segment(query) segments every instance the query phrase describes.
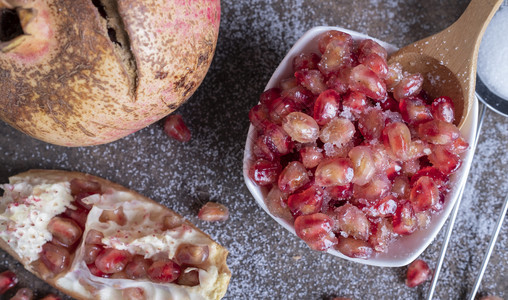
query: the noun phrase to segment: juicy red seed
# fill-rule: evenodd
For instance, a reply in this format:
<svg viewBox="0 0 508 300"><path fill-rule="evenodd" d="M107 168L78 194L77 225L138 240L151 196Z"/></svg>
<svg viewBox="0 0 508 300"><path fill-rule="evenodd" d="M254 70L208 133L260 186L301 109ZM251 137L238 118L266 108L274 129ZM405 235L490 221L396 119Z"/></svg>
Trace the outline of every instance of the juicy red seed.
<svg viewBox="0 0 508 300"><path fill-rule="evenodd" d="M318 125L325 125L331 120L336 117L341 108L341 99L339 94L334 90L326 90L319 95L315 102L313 112L313 116Z"/></svg>
<svg viewBox="0 0 508 300"><path fill-rule="evenodd" d="M391 97L387 97L386 99L378 101L377 102L380 106L383 111L389 111L396 112L400 112L399 104L396 100Z"/></svg>
<svg viewBox="0 0 508 300"><path fill-rule="evenodd" d="M430 177L426 176L423 176L418 179L414 185L411 190L409 199L415 211L415 212L419 212L428 210L434 208L438 205L440 196L439 192L438 187Z"/></svg>
<svg viewBox="0 0 508 300"><path fill-rule="evenodd" d="M317 185L322 186L343 186L348 184L352 181L354 176L354 172L353 165L350 159L346 158L333 158L322 161L318 166L315 172L315 180Z"/></svg>
<svg viewBox="0 0 508 300"><path fill-rule="evenodd" d="M339 236L337 245L334 247L343 254L349 257L356 258L366 259L372 256L373 252L374 252L372 248L368 242L362 240L358 240L350 237L346 238L341 236Z"/></svg>
<svg viewBox="0 0 508 300"><path fill-rule="evenodd" d="M411 177L410 184L412 186L414 186L418 179L423 176L427 176L431 178L436 184L438 188L442 188L447 186L448 182L448 177L445 175L438 169L434 167L427 167L420 169L416 174Z"/></svg>
<svg viewBox="0 0 508 300"><path fill-rule="evenodd" d="M454 111L454 105L452 99L448 97L445 96L434 99L431 106L431 111L434 118L437 119L441 120L445 122L451 123L455 120Z"/></svg>
<svg viewBox="0 0 508 300"><path fill-rule="evenodd" d="M374 72L363 65L358 65L352 69L350 73L349 84L349 88L353 91L359 92L365 94L366 96L375 100L382 100L387 96L386 87L385 83L377 76Z"/></svg>
<svg viewBox="0 0 508 300"><path fill-rule="evenodd" d="M363 185L367 183L371 180L374 175L376 171L374 159L372 155L372 150L367 146L357 146L350 150L348 155L351 160L354 171L354 175L352 181L354 184Z"/></svg>
<svg viewBox="0 0 508 300"><path fill-rule="evenodd" d="M391 123L385 127L382 133L383 137L383 142L386 148L391 150L392 153L398 158L404 160L406 159L410 148L411 134L409 129L406 124L399 122Z"/></svg>
<svg viewBox="0 0 508 300"><path fill-rule="evenodd" d="M187 269L183 270L177 280L177 284L179 285L190 286L195 286L199 285L199 273L196 269Z"/></svg>
<svg viewBox="0 0 508 300"><path fill-rule="evenodd" d="M181 268L178 264L171 260L166 261L156 261L149 267L147 272L148 276L152 281L160 283L169 283L175 281L179 276L181 272Z"/></svg>
<svg viewBox="0 0 508 300"><path fill-rule="evenodd" d="M125 273L127 277L128 278L133 279L137 279L146 277L148 268L149 268L152 262L149 260L140 255L135 255L132 260L132 261L127 264L125 268Z"/></svg>
<svg viewBox="0 0 508 300"><path fill-rule="evenodd" d="M376 201L386 196L390 192L391 188L391 184L388 178L382 174L378 174L371 179L371 181L364 185L359 185L355 184L353 188L353 194L355 198L360 199L364 199L368 202Z"/></svg>
<svg viewBox="0 0 508 300"><path fill-rule="evenodd" d="M403 167L400 162L395 161L391 161L388 166L385 170L385 173L387 177L390 181L394 180L396 177L400 175Z"/></svg>
<svg viewBox="0 0 508 300"><path fill-rule="evenodd" d="M96 194L101 192L101 186L98 182L89 180L79 179L75 178L70 181L71 194L73 195L73 196L81 194L85 194L89 195Z"/></svg>
<svg viewBox="0 0 508 300"><path fill-rule="evenodd" d="M369 237L369 243L371 244L375 251L382 252L386 251L390 242L394 239L394 234L392 225L389 219L383 218L377 223L371 223L371 230L372 234Z"/></svg>
<svg viewBox="0 0 508 300"><path fill-rule="evenodd" d="M318 41L318 47L320 52L323 53L325 52L327 48L330 41L335 40L341 42L349 47L353 47L353 40L352 36L346 33L339 31L333 30L331 30L326 32L321 35Z"/></svg>
<svg viewBox="0 0 508 300"><path fill-rule="evenodd" d="M372 53L363 58L362 64L366 66L371 70L380 78L386 78L386 77L388 73L388 68L386 60L377 54L373 53Z"/></svg>
<svg viewBox="0 0 508 300"><path fill-rule="evenodd" d="M353 194L353 184L347 184L349 185L339 186L330 186L325 188L325 192L327 193L331 200L345 200L351 198Z"/></svg>
<svg viewBox="0 0 508 300"><path fill-rule="evenodd" d="M329 122L322 128L320 133L319 138L323 143L328 143L333 144L340 147L351 141L356 131L354 124L350 120L343 118L335 118Z"/></svg>
<svg viewBox="0 0 508 300"><path fill-rule="evenodd" d="M281 124L285 116L292 112L298 111L299 109L298 105L294 101L286 97L282 97L275 100L267 106L269 119L276 124ZM266 126L265 124L260 126Z"/></svg>
<svg viewBox="0 0 508 300"><path fill-rule="evenodd" d="M297 56L294 57L293 62L293 70L295 71L306 70L310 70L317 69L319 61L320 61L320 57L318 54L314 53L302 53Z"/></svg>
<svg viewBox="0 0 508 300"><path fill-rule="evenodd" d="M121 226L123 226L127 224L127 218L123 211L123 207L119 207L119 208L112 210L104 210L100 216L98 221L106 223L111 221L116 223Z"/></svg>
<svg viewBox="0 0 508 300"><path fill-rule="evenodd" d="M314 214L320 211L322 207L323 201L323 194L322 190L314 186L309 187L301 192L290 195L288 199L288 206L290 210L294 216Z"/></svg>
<svg viewBox="0 0 508 300"><path fill-rule="evenodd" d="M268 119L268 111L266 107L260 104L259 104L255 106L249 111L249 119L253 126L257 128L262 129L263 127L264 121Z"/></svg>
<svg viewBox="0 0 508 300"><path fill-rule="evenodd" d="M282 127L272 123L268 123L265 130L264 134L265 136L264 141L268 148L277 155L281 156L287 154L292 150L293 144L289 135L284 131Z"/></svg>
<svg viewBox="0 0 508 300"><path fill-rule="evenodd" d="M315 146L307 146L302 148L301 148L299 152L301 161L306 168L311 169L317 166L322 160L324 156L323 155L323 151L319 148Z"/></svg>
<svg viewBox="0 0 508 300"><path fill-rule="evenodd" d="M343 102L343 106L352 109L353 111L360 112L366 111L368 107L372 106L371 105L367 98L363 93L352 91L344 95Z"/></svg>
<svg viewBox="0 0 508 300"><path fill-rule="evenodd" d="M98 244L96 245L102 244L102 239L104 238L104 234L103 233L99 231L94 229L90 229L87 234L85 240L85 244Z"/></svg>
<svg viewBox="0 0 508 300"><path fill-rule="evenodd" d="M4 294L6 291L13 287L18 283L18 279L16 275L16 274L11 271L8 270L1 273L0 274L0 295Z"/></svg>
<svg viewBox="0 0 508 300"><path fill-rule="evenodd" d="M306 108L310 107L313 103L314 97L312 93L308 90L305 88L301 86L296 86L294 87L289 89L282 92L282 97L290 100L296 107L297 108Z"/></svg>
<svg viewBox="0 0 508 300"><path fill-rule="evenodd" d="M337 93L342 94L346 93L348 90L348 83L349 79L350 69L345 67L341 67L338 71L333 72L328 75L328 79L326 82L327 87L336 91Z"/></svg>
<svg viewBox="0 0 508 300"><path fill-rule="evenodd" d="M90 264L94 263L96 259L100 252L104 249L103 247L99 245L89 244L85 244L83 252L84 252L83 257L83 259L86 264Z"/></svg>
<svg viewBox="0 0 508 300"><path fill-rule="evenodd" d="M33 298L33 291L29 288L20 288L16 293L10 300L32 300Z"/></svg>
<svg viewBox="0 0 508 300"><path fill-rule="evenodd" d="M410 188L408 177L404 176L398 176L394 178L394 179L391 192L398 198L400 199L405 198L406 200L409 196ZM414 178L416 174L412 176ZM421 170L416 173L418 174Z"/></svg>
<svg viewBox="0 0 508 300"><path fill-rule="evenodd" d="M393 217L393 228L395 233L403 235L407 235L413 233L417 228L417 220L413 209L410 202L404 202L398 206L394 216Z"/></svg>
<svg viewBox="0 0 508 300"><path fill-rule="evenodd" d="M420 259L417 259L411 263L408 267L406 281L405 279L405 284L409 287L415 287L430 279L432 275L432 272L426 262Z"/></svg>
<svg viewBox="0 0 508 300"><path fill-rule="evenodd" d="M427 142L434 144L438 144L443 145L451 143L460 137L460 132L456 126L450 123L449 123L437 119L424 123L418 126L418 133L421 139Z"/></svg>
<svg viewBox="0 0 508 300"><path fill-rule="evenodd" d="M456 154L460 154L464 152L468 149L469 149L469 143L462 137L460 137L458 138L450 144L445 145L446 150L447 150L452 153Z"/></svg>
<svg viewBox="0 0 508 300"><path fill-rule="evenodd" d="M262 93L260 97L260 103L263 105L267 106L276 99L280 98L281 94L281 93L280 89L276 88L270 88Z"/></svg>
<svg viewBox="0 0 508 300"><path fill-rule="evenodd" d="M388 70L387 75L385 79L386 84L389 91L393 91L393 90L403 77L403 75L402 66L398 63L393 63L388 65Z"/></svg>
<svg viewBox="0 0 508 300"><path fill-rule="evenodd" d="M208 260L209 252L209 247L206 245L203 246L190 244L180 244L177 249L175 255L174 259L181 265L190 266L198 266L204 263Z"/></svg>
<svg viewBox="0 0 508 300"><path fill-rule="evenodd" d="M365 214L357 207L349 203L347 203L335 209L334 213L339 229L346 234L354 238L366 241L368 239L370 223Z"/></svg>
<svg viewBox="0 0 508 300"><path fill-rule="evenodd" d="M434 118L429 107L425 104L423 100L415 97L411 97L409 98L405 98L399 101L399 108L404 121L412 125L417 125L431 120Z"/></svg>
<svg viewBox="0 0 508 300"><path fill-rule="evenodd" d="M452 173L456 171L460 168L461 164L461 160L459 155L450 152L443 146L435 145L432 149L432 153L427 157L434 167L435 167L443 173L447 175Z"/></svg>
<svg viewBox="0 0 508 300"><path fill-rule="evenodd" d="M381 110L377 109L370 109L360 114L358 121L358 128L360 132L366 140L372 140L379 139L384 128L385 122L384 116Z"/></svg>
<svg viewBox="0 0 508 300"><path fill-rule="evenodd" d="M345 66L351 63L351 53L352 49L349 43L345 43L339 40L330 40L328 43L319 63L318 62L318 67L321 72L326 75L336 71L339 71L341 67Z"/></svg>
<svg viewBox="0 0 508 300"><path fill-rule="evenodd" d="M335 245L338 241L332 231L333 227L333 220L327 215L320 213L315 213L310 215L305 215L296 217L294 224L296 234L303 240L314 250L323 251Z"/></svg>
<svg viewBox="0 0 508 300"><path fill-rule="evenodd" d="M201 208L198 213L198 217L200 220L212 222L221 221L226 221L229 217L229 211L227 207L219 203L213 202L207 202Z"/></svg>
<svg viewBox="0 0 508 300"><path fill-rule="evenodd" d="M310 182L309 176L305 167L301 162L293 161L288 164L281 173L279 177L278 184L279 188L282 192L289 193L293 193L301 187Z"/></svg>
<svg viewBox="0 0 508 300"><path fill-rule="evenodd" d="M294 112L287 115L283 120L282 127L287 134L295 141L302 143L312 143L316 141L319 135L319 127L315 120L310 116L304 113L300 112Z"/></svg>
<svg viewBox="0 0 508 300"><path fill-rule="evenodd" d="M414 96L419 94L422 88L424 79L420 73L416 73L403 78L395 87L393 93L394 98L399 101L404 98Z"/></svg>
<svg viewBox="0 0 508 300"><path fill-rule="evenodd" d="M77 209L72 209L68 208L64 211L63 215L71 219L77 223L81 228L82 229L84 229L86 224L87 219L89 210L79 205L75 205ZM76 202L80 203L79 201Z"/></svg>
<svg viewBox="0 0 508 300"><path fill-rule="evenodd" d="M251 167L249 171L249 177L257 184L261 186L272 184L276 182L281 171L281 167L279 163L270 161L263 159L257 159Z"/></svg>
<svg viewBox="0 0 508 300"><path fill-rule="evenodd" d="M386 61L388 55L386 49L383 47L378 43L371 39L363 39L358 45L358 58L361 63L363 63L365 58L370 55L372 54L376 54Z"/></svg>
<svg viewBox="0 0 508 300"><path fill-rule="evenodd" d="M132 258L132 255L128 251L124 250L120 250L112 248L106 248L96 257L95 265L101 272L105 273L110 274L122 271Z"/></svg>
<svg viewBox="0 0 508 300"><path fill-rule="evenodd" d="M181 142L186 142L190 141L191 137L191 132L185 124L181 115L169 115L164 121L164 126L163 124L164 131L168 136L173 138Z"/></svg>
<svg viewBox="0 0 508 300"><path fill-rule="evenodd" d="M50 221L47 226L48 231L50 232L55 240L64 246L67 247L72 245L80 239L82 235L82 231L79 225L71 219L66 218L62 217L53 217Z"/></svg>
<svg viewBox="0 0 508 300"><path fill-rule="evenodd" d="M87 266L91 274L98 277L108 278L112 275L110 274L105 273L98 269L98 267L93 263L89 264Z"/></svg>
<svg viewBox="0 0 508 300"><path fill-rule="evenodd" d="M278 187L278 186L274 185L267 195L265 199L265 203L270 213L275 216L283 219L291 223L292 223L293 219L292 215L288 207L287 202L288 195L286 193L282 193Z"/></svg>
<svg viewBox="0 0 508 300"><path fill-rule="evenodd" d="M42 246L42 251L40 255L41 260L48 269L54 274L58 274L68 267L70 263L70 255L67 249L61 246L55 245L51 243L47 243Z"/></svg>
<svg viewBox="0 0 508 300"><path fill-rule="evenodd" d="M297 83L304 87L316 95L320 94L322 92L326 89L325 78L319 70L301 70L296 72L295 71L295 76Z"/></svg>

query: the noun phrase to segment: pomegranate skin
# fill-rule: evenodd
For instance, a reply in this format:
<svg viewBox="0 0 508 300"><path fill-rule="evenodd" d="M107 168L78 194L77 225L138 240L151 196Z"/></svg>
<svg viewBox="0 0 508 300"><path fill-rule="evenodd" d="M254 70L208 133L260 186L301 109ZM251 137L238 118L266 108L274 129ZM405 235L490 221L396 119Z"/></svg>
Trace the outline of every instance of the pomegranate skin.
<svg viewBox="0 0 508 300"><path fill-rule="evenodd" d="M0 42L0 118L15 128L31 136L49 143L66 146L84 146L108 143L123 137L161 119L173 111L188 99L202 82L210 66L216 46L220 21L220 0L175 1L171 0L101 0L103 4L96 7L90 0L4 0L0 5L0 11L16 12L24 34L10 36L9 40ZM10 28L0 28L4 32Z"/></svg>

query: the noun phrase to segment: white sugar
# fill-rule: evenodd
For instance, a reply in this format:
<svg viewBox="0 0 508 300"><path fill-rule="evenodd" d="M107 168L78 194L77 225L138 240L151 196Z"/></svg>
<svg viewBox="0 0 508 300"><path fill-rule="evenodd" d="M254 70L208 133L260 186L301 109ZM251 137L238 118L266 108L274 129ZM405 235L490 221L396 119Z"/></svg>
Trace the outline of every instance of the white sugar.
<svg viewBox="0 0 508 300"><path fill-rule="evenodd" d="M508 39L506 35L508 31L508 7L502 7L494 16L486 31L481 44L478 61L478 73L484 83L488 87L499 96L505 99L508 99Z"/></svg>

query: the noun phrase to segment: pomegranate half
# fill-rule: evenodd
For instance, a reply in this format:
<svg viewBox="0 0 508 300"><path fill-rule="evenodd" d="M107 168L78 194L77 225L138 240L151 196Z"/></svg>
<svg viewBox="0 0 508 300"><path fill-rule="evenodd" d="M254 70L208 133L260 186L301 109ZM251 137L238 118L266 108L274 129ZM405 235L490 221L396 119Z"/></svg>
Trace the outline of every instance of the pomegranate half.
<svg viewBox="0 0 508 300"><path fill-rule="evenodd" d="M193 94L202 81L210 65L217 42L220 19L220 0L198 0L192 1L172 0L0 0L0 118L17 129L40 140L55 144L69 146L81 146L101 144L116 140L140 129L162 118L174 110Z"/></svg>

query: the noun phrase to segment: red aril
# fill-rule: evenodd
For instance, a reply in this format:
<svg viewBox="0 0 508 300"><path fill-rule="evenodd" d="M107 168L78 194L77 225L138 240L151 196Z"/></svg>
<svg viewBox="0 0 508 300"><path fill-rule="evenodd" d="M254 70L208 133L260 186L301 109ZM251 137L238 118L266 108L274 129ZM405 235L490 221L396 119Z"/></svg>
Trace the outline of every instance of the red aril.
<svg viewBox="0 0 508 300"><path fill-rule="evenodd" d="M299 70L301 71L296 71L294 75L298 84L304 87L314 94L318 95L326 89L325 78L319 70Z"/></svg>
<svg viewBox="0 0 508 300"><path fill-rule="evenodd" d="M298 107L296 103L292 100L285 97L281 97L274 100L274 101L267 105L269 120L276 124L280 125L282 122L285 116L292 112L298 111ZM267 126L264 124L260 126Z"/></svg>
<svg viewBox="0 0 508 300"><path fill-rule="evenodd" d="M301 216L296 217L294 225L297 236L304 240L311 249L319 251L323 251L335 245L338 241L332 231L333 225L333 220L325 214L319 213L314 214Z"/></svg>
<svg viewBox="0 0 508 300"><path fill-rule="evenodd" d="M53 217L50 221L47 226L48 231L50 232L55 240L63 246L68 247L74 244L80 239L82 235L82 231L79 225L71 219L66 218L62 217Z"/></svg>
<svg viewBox="0 0 508 300"><path fill-rule="evenodd" d="M408 287L415 287L430 279L432 275L432 272L426 262L420 259L417 259L411 263L408 267L407 272L405 283Z"/></svg>
<svg viewBox="0 0 508 300"><path fill-rule="evenodd" d="M145 259L143 256L139 255L135 255L132 260L125 267L124 271L126 275L126 277L130 279L134 279L145 278L147 275L147 271L150 266L152 262L149 259Z"/></svg>
<svg viewBox="0 0 508 300"><path fill-rule="evenodd" d="M365 94L358 92L351 91L344 95L343 102L342 101L343 106L352 110L353 112L360 113L367 110L368 108L372 106L365 95Z"/></svg>
<svg viewBox="0 0 508 300"><path fill-rule="evenodd" d="M61 246L55 245L51 243L47 243L42 246L42 251L40 254L40 259L43 263L48 269L50 271L55 275L59 274L69 266L70 262L70 255L67 249Z"/></svg>
<svg viewBox="0 0 508 300"><path fill-rule="evenodd" d="M306 146L302 148L301 148L299 152L300 155L300 159L305 168L310 169L311 169L317 166L323 159L323 150L315 146Z"/></svg>
<svg viewBox="0 0 508 300"><path fill-rule="evenodd" d="M353 180L354 176L354 172L353 165L350 159L346 158L330 158L322 161L317 167L315 174L315 181L317 185L322 186L341 186L349 184Z"/></svg>
<svg viewBox="0 0 508 300"><path fill-rule="evenodd" d="M281 96L281 90L278 88L270 88L262 93L260 96L260 100L259 101L261 105L267 106L276 99L280 98Z"/></svg>
<svg viewBox="0 0 508 300"><path fill-rule="evenodd" d="M373 53L371 53L363 58L362 64L366 66L372 71L380 78L381 78L385 79L388 74L388 68L386 60L377 54Z"/></svg>
<svg viewBox="0 0 508 300"><path fill-rule="evenodd" d="M402 199L408 199L410 194L410 186L409 181L407 176L398 176L394 178L392 186L391 193L394 194L397 198ZM413 177L415 176L414 174Z"/></svg>
<svg viewBox="0 0 508 300"><path fill-rule="evenodd" d="M402 66L398 62L396 63L392 63L388 65L387 76L386 74L385 80L387 87L388 91L393 91L393 90L397 85L403 77L403 75Z"/></svg>
<svg viewBox="0 0 508 300"><path fill-rule="evenodd" d="M382 133L383 137L383 142L386 148L391 150L391 153L401 160L405 160L407 158L410 147L411 139L411 134L409 129L406 124L399 122L395 122L387 125L384 129Z"/></svg>
<svg viewBox="0 0 508 300"><path fill-rule="evenodd" d="M96 265L93 263L89 264L87 266L91 274L98 277L108 278L111 277L111 274L109 274L105 273L98 269ZM114 273L117 274L119 273Z"/></svg>
<svg viewBox="0 0 508 300"><path fill-rule="evenodd" d="M33 291L29 288L22 288L18 290L14 296L9 299L11 300L32 300L34 295L33 296Z"/></svg>
<svg viewBox="0 0 508 300"><path fill-rule="evenodd" d="M375 100L382 100L387 96L386 87L385 83L371 70L367 67L363 65L358 65L351 70L349 80L349 90L359 92L365 94L366 96Z"/></svg>
<svg viewBox="0 0 508 300"><path fill-rule="evenodd" d="M293 144L290 137L283 129L283 128L273 123L266 123L266 128L264 132L265 137L264 140L265 143L272 152L279 156L287 154L292 150Z"/></svg>
<svg viewBox="0 0 508 300"><path fill-rule="evenodd" d="M407 202L400 203L393 217L393 229L395 233L402 235L407 235L412 233L416 230L417 226L417 220L412 206L410 202L406 201Z"/></svg>
<svg viewBox="0 0 508 300"><path fill-rule="evenodd" d="M226 221L229 217L229 211L227 207L219 203L213 202L207 202L201 208L198 213L198 217L200 220L212 222L221 221Z"/></svg>
<svg viewBox="0 0 508 300"><path fill-rule="evenodd" d="M287 134L295 141L302 143L312 143L316 141L319 135L319 127L315 120L310 116L304 113L300 112L292 112L287 115L283 120L282 127Z"/></svg>
<svg viewBox="0 0 508 300"><path fill-rule="evenodd" d="M351 183L343 186L329 186L324 189L326 193L330 198L332 200L345 200L352 197L353 193L353 183L352 185Z"/></svg>
<svg viewBox="0 0 508 300"><path fill-rule="evenodd" d="M199 274L198 270L194 269L186 268L188 269L183 270L177 280L177 284L179 285L190 286L196 286L200 284L199 278Z"/></svg>
<svg viewBox="0 0 508 300"><path fill-rule="evenodd" d="M278 186L281 191L285 193L292 193L300 188L310 182L310 179L307 170L303 164L297 161L293 161L288 164L284 169L280 175L278 181Z"/></svg>
<svg viewBox="0 0 508 300"><path fill-rule="evenodd" d="M275 216L283 219L291 223L292 223L293 219L292 215L287 204L288 194L281 192L277 185L273 185L273 186L267 195L265 199L265 203L270 213Z"/></svg>
<svg viewBox="0 0 508 300"><path fill-rule="evenodd" d="M432 153L427 156L432 165L442 172L442 173L447 175L452 173L458 170L461 165L461 160L459 155L450 152L443 146L435 145L432 149Z"/></svg>
<svg viewBox="0 0 508 300"><path fill-rule="evenodd" d="M440 189L444 188L447 186L448 182L448 177L444 174L438 169L434 167L427 167L420 169L416 174L411 177L410 184L412 186L414 186L418 179L423 176L427 176L431 178L437 186Z"/></svg>
<svg viewBox="0 0 508 300"><path fill-rule="evenodd" d="M431 110L432 114L435 119L438 119L445 122L452 123L453 123L455 119L454 114L454 105L452 99L448 97L444 96L436 98L432 103L431 108Z"/></svg>
<svg viewBox="0 0 508 300"><path fill-rule="evenodd" d="M112 210L104 210L100 216L98 221L106 223L111 221L116 223L121 226L123 226L127 224L127 218L123 211L123 207L119 207L119 208Z"/></svg>
<svg viewBox="0 0 508 300"><path fill-rule="evenodd" d="M385 125L385 121L384 116L381 110L372 108L374 109L369 109L360 114L358 121L358 128L363 137L367 140L374 140L379 139Z"/></svg>
<svg viewBox="0 0 508 300"><path fill-rule="evenodd" d="M318 125L324 125L336 117L341 108L341 99L339 94L334 90L329 89L323 92L319 95L314 104L313 113L313 117Z"/></svg>
<svg viewBox="0 0 508 300"><path fill-rule="evenodd" d="M90 264L94 263L96 259L100 252L104 249L103 246L99 245L91 244L85 244L83 248L83 260L86 264Z"/></svg>
<svg viewBox="0 0 508 300"><path fill-rule="evenodd" d="M18 279L16 275L16 274L11 271L8 270L1 273L0 274L0 295L4 294L6 291L13 287L18 283Z"/></svg>
<svg viewBox="0 0 508 300"><path fill-rule="evenodd" d="M58 300L62 299L57 296L53 294L49 294L44 297L39 300Z"/></svg>
<svg viewBox="0 0 508 300"><path fill-rule="evenodd" d="M340 147L344 145L352 139L354 135L356 130L354 124L350 120L343 118L334 118L324 126L323 126L319 135L319 139L324 143L329 143Z"/></svg>
<svg viewBox="0 0 508 300"><path fill-rule="evenodd" d="M401 80L399 82L394 88L393 93L394 98L398 101L401 101L402 99L417 95L419 94L422 88L423 84L423 77L420 73L416 73L405 77Z"/></svg>
<svg viewBox="0 0 508 300"><path fill-rule="evenodd" d="M381 199L376 203L375 204L368 207L365 207L363 211L370 217L390 217L394 215L397 208L397 199L392 195L388 195Z"/></svg>
<svg viewBox="0 0 508 300"><path fill-rule="evenodd" d="M85 240L85 244L95 244L97 245L102 244L102 239L104 238L104 234L103 233L99 231L94 229L90 229L87 234Z"/></svg>
<svg viewBox="0 0 508 300"><path fill-rule="evenodd" d="M208 260L209 252L209 247L206 245L203 246L184 243L179 245L175 253L174 259L182 266L198 266L204 263Z"/></svg>
<svg viewBox="0 0 508 300"><path fill-rule="evenodd" d="M323 203L323 190L313 185L308 188L298 193L293 194L288 197L288 206L290 210L294 216L314 214L320 211Z"/></svg>
<svg viewBox="0 0 508 300"><path fill-rule="evenodd" d="M460 137L460 132L456 126L450 123L445 122L437 119L424 123L418 126L418 133L421 139L429 143L443 145L452 143L455 140Z"/></svg>
<svg viewBox="0 0 508 300"><path fill-rule="evenodd" d="M265 159L270 161L274 161L277 157L276 155L267 144L265 141L266 137L262 135L261 135L256 138L256 139L253 144L253 152L256 157Z"/></svg>
<svg viewBox="0 0 508 300"><path fill-rule="evenodd" d="M270 161L263 159L257 159L251 166L249 172L249 177L257 184L261 186L270 185L268 184L276 183L278 179L279 175L281 171L281 167L279 163Z"/></svg>
<svg viewBox="0 0 508 300"><path fill-rule="evenodd" d="M351 45L347 40L346 42L336 39L331 39L326 46L326 48L321 57L318 67L321 72L326 75L339 70L343 66L351 64L351 53L352 49Z"/></svg>
<svg viewBox="0 0 508 300"><path fill-rule="evenodd" d="M103 273L110 274L122 271L125 267L132 259L132 255L128 251L124 250L120 250L112 248L105 248L97 257L95 262L95 266Z"/></svg>
<svg viewBox="0 0 508 300"><path fill-rule="evenodd" d="M293 58L293 69L296 73L296 71L305 70L313 70L318 68L318 64L320 60L320 56L318 54L314 53L301 53Z"/></svg>
<svg viewBox="0 0 508 300"><path fill-rule="evenodd" d="M164 131L168 136L173 138L178 141L182 142L186 142L190 141L191 137L191 132L185 124L181 115L169 115L164 121L163 127Z"/></svg>
<svg viewBox="0 0 508 300"><path fill-rule="evenodd" d="M75 178L70 181L71 194L73 195L73 196L85 194L89 195L96 194L101 192L101 186L98 182L89 180L79 179Z"/></svg>
<svg viewBox="0 0 508 300"><path fill-rule="evenodd" d="M339 70L328 74L328 79L326 82L327 87L334 90L338 93L342 95L348 91L348 85L350 69L346 67L341 67Z"/></svg>
<svg viewBox="0 0 508 300"><path fill-rule="evenodd" d="M385 218L381 218L380 220L375 223L371 223L371 234L369 237L369 244L373 247L375 251L382 252L386 251L389 245L395 236L392 225L391 221Z"/></svg>
<svg viewBox="0 0 508 300"><path fill-rule="evenodd" d="M434 118L429 107L422 99L414 97L410 97L408 98L404 98L400 100L399 105L399 109L401 114L404 121L412 125L417 125L432 120Z"/></svg>
<svg viewBox="0 0 508 300"><path fill-rule="evenodd" d="M287 99L295 105L297 109L303 109L311 107L315 98L313 94L308 90L302 86L296 85L296 86L283 90L281 94L282 97Z"/></svg>
<svg viewBox="0 0 508 300"><path fill-rule="evenodd" d="M435 207L438 204L440 195L438 187L430 177L426 176L421 176L415 183L411 190L409 199L415 211L416 212L425 211Z"/></svg>
<svg viewBox="0 0 508 300"><path fill-rule="evenodd" d="M178 264L171 260L164 261L156 261L149 267L147 272L149 279L154 282L161 283L169 283L175 281L179 276L181 272L181 268Z"/></svg>
<svg viewBox="0 0 508 300"><path fill-rule="evenodd" d="M376 172L376 168L372 154L372 150L367 146L357 146L350 150L348 155L352 163L354 171L354 175L352 181L354 184L363 185L369 182L372 178Z"/></svg>
<svg viewBox="0 0 508 300"><path fill-rule="evenodd" d="M366 259L372 256L374 252L372 246L367 242L362 240L358 240L350 237L346 238L339 235L337 244L334 248L339 251L343 254L350 257L355 258L359 258Z"/></svg>
<svg viewBox="0 0 508 300"><path fill-rule="evenodd" d="M263 129L264 121L266 121L269 117L267 108L263 105L259 104L255 106L249 111L249 119L252 125L255 127L259 129Z"/></svg>
<svg viewBox="0 0 508 300"><path fill-rule="evenodd" d="M460 137L456 139L456 140L449 144L445 145L444 145L446 149L447 150L451 153L458 154L460 154L464 152L468 149L469 149L469 143L467 143L463 137Z"/></svg>
<svg viewBox="0 0 508 300"><path fill-rule="evenodd" d="M324 53L326 50L330 41L335 40L340 42L351 48L353 47L353 40L352 36L346 33L339 31L333 30L331 30L326 32L321 35L318 41L318 48L320 52L320 53Z"/></svg>
<svg viewBox="0 0 508 300"><path fill-rule="evenodd" d="M388 55L386 49L383 47L378 43L371 39L363 39L358 45L358 59L360 63L363 63L366 57L372 54L375 54L381 57L382 59L386 61Z"/></svg>
<svg viewBox="0 0 508 300"><path fill-rule="evenodd" d="M353 194L356 199L365 199L367 202L372 203L377 201L383 198L390 192L391 188L391 183L389 179L383 174L378 174L374 176L370 182L364 185L354 185L353 190Z"/></svg>
<svg viewBox="0 0 508 300"><path fill-rule="evenodd" d="M347 203L335 209L334 214L337 224L338 228L347 236L366 241L369 236L370 223L365 214L357 207L349 203Z"/></svg>
<svg viewBox="0 0 508 300"><path fill-rule="evenodd" d="M88 210L80 205L75 204L76 208L77 209L72 209L68 208L64 211L63 216L65 216L71 219L82 229L84 229L87 221L88 215L89 210ZM75 202L79 203L81 202L77 201Z"/></svg>

